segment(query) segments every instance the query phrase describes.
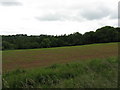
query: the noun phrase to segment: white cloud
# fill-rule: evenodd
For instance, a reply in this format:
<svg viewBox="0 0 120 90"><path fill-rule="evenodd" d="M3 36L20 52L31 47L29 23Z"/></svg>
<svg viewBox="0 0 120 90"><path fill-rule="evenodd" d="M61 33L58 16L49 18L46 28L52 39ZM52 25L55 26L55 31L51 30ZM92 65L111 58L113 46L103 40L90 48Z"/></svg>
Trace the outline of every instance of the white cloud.
<svg viewBox="0 0 120 90"><path fill-rule="evenodd" d="M33 34L39 35L40 34L50 34L54 35L66 34L72 33L78 31L81 33L92 30L93 31L102 26L109 25L113 26L117 26L117 16L118 0L93 0L48 0L4 0L2 1L0 0L0 4L4 1L11 3L13 4L5 5L0 5L0 34L14 34L21 33L25 34L25 33L30 35ZM22 5L15 5L15 3L19 3ZM8 7L11 5L13 7Z"/></svg>
<svg viewBox="0 0 120 90"><path fill-rule="evenodd" d="M19 6L20 5L21 7L22 3L21 3L16 0L0 0L0 5L5 6Z"/></svg>

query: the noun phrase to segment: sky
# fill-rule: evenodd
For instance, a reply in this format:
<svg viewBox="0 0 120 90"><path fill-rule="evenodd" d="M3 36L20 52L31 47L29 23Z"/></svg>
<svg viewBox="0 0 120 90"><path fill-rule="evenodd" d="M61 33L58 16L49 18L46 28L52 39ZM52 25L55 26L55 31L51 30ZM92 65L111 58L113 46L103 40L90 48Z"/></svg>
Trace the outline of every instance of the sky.
<svg viewBox="0 0 120 90"><path fill-rule="evenodd" d="M118 25L118 1L120 0L0 0L0 35L13 35L18 34L37 35L43 34L52 35L57 35L70 34L75 32L79 32L83 34L86 32L91 31L95 31L95 30L104 26L110 26L117 27Z"/></svg>

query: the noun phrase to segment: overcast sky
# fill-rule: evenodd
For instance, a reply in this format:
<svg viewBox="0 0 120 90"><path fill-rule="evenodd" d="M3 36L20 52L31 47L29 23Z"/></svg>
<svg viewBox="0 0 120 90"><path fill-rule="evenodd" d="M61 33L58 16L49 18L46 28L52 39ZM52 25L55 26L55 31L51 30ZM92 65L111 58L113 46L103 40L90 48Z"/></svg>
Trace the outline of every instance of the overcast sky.
<svg viewBox="0 0 120 90"><path fill-rule="evenodd" d="M22 34L35 35L45 34L54 35L69 34L75 32L79 32L83 34L84 32L91 31L95 31L96 29L107 25L117 27L118 25L117 15L118 11L118 1L120 0L0 0L0 35Z"/></svg>

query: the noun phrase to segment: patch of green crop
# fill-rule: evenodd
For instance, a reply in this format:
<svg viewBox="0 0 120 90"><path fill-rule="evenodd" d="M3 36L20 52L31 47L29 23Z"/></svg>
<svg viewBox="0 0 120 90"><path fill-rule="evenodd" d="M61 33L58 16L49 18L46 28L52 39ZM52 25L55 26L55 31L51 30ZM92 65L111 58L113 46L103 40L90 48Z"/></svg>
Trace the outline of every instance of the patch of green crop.
<svg viewBox="0 0 120 90"><path fill-rule="evenodd" d="M82 45L74 46L70 46L58 47L48 48L44 48L30 49L28 49L24 50L26 49L15 50L7 50L3 51L3 53L6 52L6 53L10 53L12 51L12 52L23 51L29 51L30 50L30 51L43 50L49 50L62 49L72 48L83 47L89 47L90 45L90 47L94 46L105 45L117 45L119 43L120 43L120 42L116 42L114 43L98 43L94 44Z"/></svg>

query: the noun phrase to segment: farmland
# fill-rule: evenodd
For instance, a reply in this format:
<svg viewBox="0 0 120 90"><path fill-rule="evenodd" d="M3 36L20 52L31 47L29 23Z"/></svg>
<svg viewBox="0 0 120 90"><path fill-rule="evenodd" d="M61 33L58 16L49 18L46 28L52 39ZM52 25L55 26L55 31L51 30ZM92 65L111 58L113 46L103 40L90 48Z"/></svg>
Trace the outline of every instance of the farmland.
<svg viewBox="0 0 120 90"><path fill-rule="evenodd" d="M57 64L70 62L75 61L85 60L99 58L106 58L119 55L118 54L118 43L106 43L102 44L96 44L88 45L76 46L66 47L50 48L37 49L21 50L13 50L3 51L3 71L8 71L20 68L33 68L38 67L49 66L53 64Z"/></svg>
<svg viewBox="0 0 120 90"><path fill-rule="evenodd" d="M3 88L115 88L117 87L118 73L118 43L105 43L103 44L97 44L78 46L66 47L39 49L19 50L13 50L3 51Z"/></svg>
<svg viewBox="0 0 120 90"><path fill-rule="evenodd" d="M42 68L30 69L24 70L26 69L19 69L3 74L3 88L117 88L118 78L118 59L114 57L110 57L112 58L100 59L94 59L83 61L74 62L63 64L56 64Z"/></svg>

